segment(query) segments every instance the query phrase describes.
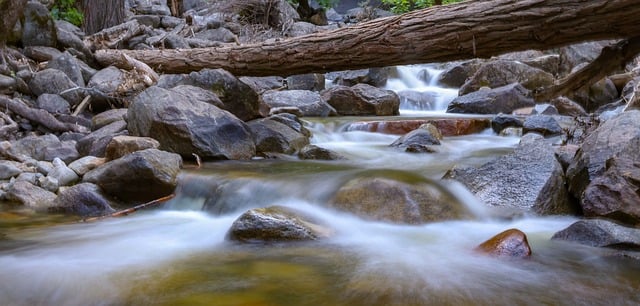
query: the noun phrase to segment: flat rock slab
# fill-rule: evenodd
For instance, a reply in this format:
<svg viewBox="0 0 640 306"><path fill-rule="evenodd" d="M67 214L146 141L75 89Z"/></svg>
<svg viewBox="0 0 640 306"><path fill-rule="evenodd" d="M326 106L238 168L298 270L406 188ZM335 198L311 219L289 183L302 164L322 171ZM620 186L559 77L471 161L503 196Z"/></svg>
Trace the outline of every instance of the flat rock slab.
<svg viewBox="0 0 640 306"><path fill-rule="evenodd" d="M346 127L346 131L363 131L389 134L402 135L414 130L425 124L430 123L437 127L443 136L458 136L478 133L490 127L491 122L491 118L448 118L444 119L412 120L380 121L369 121L353 122Z"/></svg>

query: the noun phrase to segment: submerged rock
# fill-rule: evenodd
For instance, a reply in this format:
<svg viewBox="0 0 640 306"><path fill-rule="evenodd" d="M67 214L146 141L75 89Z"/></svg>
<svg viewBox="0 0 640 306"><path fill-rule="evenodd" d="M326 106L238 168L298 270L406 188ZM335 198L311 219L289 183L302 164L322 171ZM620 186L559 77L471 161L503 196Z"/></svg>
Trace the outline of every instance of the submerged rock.
<svg viewBox="0 0 640 306"><path fill-rule="evenodd" d="M341 210L346 211L370 220L409 224L421 224L427 222L468 218L470 214L464 206L434 187L426 184L420 184L414 185L385 178L357 178L348 182L337 191L329 206Z"/></svg>
<svg viewBox="0 0 640 306"><path fill-rule="evenodd" d="M517 229L509 229L498 234L479 245L475 250L479 252L498 257L521 258L526 258L530 256L532 252L525 233Z"/></svg>
<svg viewBox="0 0 640 306"><path fill-rule="evenodd" d="M330 236L331 230L322 225L315 219L299 211L283 206L269 206L271 207L253 209L246 212L236 219L227 233L227 239L242 242L282 242L315 240Z"/></svg>

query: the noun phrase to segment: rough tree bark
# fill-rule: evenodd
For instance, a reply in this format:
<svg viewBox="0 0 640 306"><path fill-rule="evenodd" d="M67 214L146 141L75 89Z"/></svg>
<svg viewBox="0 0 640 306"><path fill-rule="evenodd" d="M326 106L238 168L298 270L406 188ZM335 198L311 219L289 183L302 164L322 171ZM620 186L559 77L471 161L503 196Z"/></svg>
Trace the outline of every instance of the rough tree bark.
<svg viewBox="0 0 640 306"><path fill-rule="evenodd" d="M282 40L246 45L184 50L98 50L95 58L104 65L117 64L122 52L143 62L160 71L171 73L183 73L208 68L223 68L236 75L268 76L335 71L385 66L449 61L478 57L488 57L504 53L532 49L546 49L583 41L632 37L640 34L640 22L636 21L640 13L640 7L637 0L496 0L464 2L415 11L402 15L382 18L335 30Z"/></svg>
<svg viewBox="0 0 640 306"><path fill-rule="evenodd" d="M84 16L83 29L87 34L93 34L102 30L122 23L125 18L125 0L82 0L82 7Z"/></svg>

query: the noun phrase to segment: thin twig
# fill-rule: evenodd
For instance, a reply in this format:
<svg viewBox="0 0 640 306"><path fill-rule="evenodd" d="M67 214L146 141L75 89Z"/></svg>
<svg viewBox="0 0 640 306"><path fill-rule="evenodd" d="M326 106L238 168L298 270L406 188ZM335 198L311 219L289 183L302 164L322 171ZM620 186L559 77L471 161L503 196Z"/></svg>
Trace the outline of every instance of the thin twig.
<svg viewBox="0 0 640 306"><path fill-rule="evenodd" d="M97 217L85 218L80 222L92 222L112 217L119 217L126 216L135 212L141 209L161 204L175 197L175 194L170 194L170 195L142 204L126 209L114 212L114 213L107 215Z"/></svg>

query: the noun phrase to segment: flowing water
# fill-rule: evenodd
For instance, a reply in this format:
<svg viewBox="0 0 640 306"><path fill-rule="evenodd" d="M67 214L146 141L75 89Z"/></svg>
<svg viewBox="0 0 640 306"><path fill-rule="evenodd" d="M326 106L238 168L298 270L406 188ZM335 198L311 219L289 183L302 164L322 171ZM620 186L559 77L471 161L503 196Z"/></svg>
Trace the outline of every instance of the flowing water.
<svg viewBox="0 0 640 306"><path fill-rule="evenodd" d="M479 165L513 149L519 139L499 136L487 132L469 136L446 137L439 152L434 154L416 154L402 153L387 146L398 136L344 130L349 121L367 118L310 119L308 125L314 135L312 142L346 156L347 160L326 162L289 160L264 160L208 163L202 169L183 171L176 198L162 208L92 223L78 223L52 216L44 217L5 213L0 219L0 305L637 305L640 301L640 264L611 256L605 250L550 240L553 233L570 225L575 218L525 216L512 219L498 218L459 184L438 180L445 171L455 165ZM412 181L430 181L449 193L472 212L475 218L410 226L369 221L327 208L325 204L343 182L357 176L380 176ZM242 245L225 241L225 235L233 221L247 209L275 204L295 207L329 224L334 232L330 238L308 243ZM518 228L527 234L534 254L528 260L507 260L484 256L472 251L476 245L508 228ZM408 111L403 107L403 117L440 115L444 107ZM427 91L435 85L423 82L409 85ZM406 84L406 76L389 83ZM211 190L218 190L214 199L210 198ZM420 67L406 67L409 72Z"/></svg>

